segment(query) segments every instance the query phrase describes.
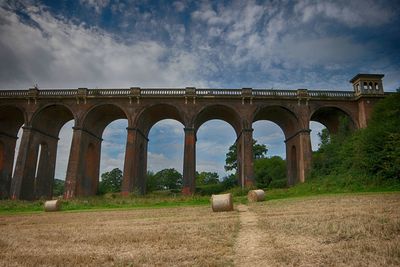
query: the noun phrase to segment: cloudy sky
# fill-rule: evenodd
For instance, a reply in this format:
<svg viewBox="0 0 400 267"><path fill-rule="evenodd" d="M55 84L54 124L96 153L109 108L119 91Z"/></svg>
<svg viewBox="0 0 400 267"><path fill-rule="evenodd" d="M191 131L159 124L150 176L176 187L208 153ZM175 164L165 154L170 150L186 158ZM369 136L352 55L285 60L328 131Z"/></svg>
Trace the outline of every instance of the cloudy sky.
<svg viewBox="0 0 400 267"><path fill-rule="evenodd" d="M400 86L400 1L390 1L349 0L341 1L138 1L120 0L28 1L0 1L0 89L26 89L37 83L39 88L116 87L184 87L188 86L230 88L298 88L344 90L351 90L348 80L358 73L385 73L384 86L386 91L393 91ZM166 167L182 169L183 127L177 121L166 120L155 125L150 132L149 155L149 169L156 171ZM202 126L198 134L197 158L198 170L216 171L223 175L223 163L227 147L235 141L234 130L227 124L220 121L210 121ZM117 121L110 124L104 133L101 167L102 171L123 166L126 121ZM275 124L261 121L254 126L256 139L268 145L270 155L278 155L285 157L282 131ZM72 121L62 128L57 165L57 178L64 178L71 135ZM312 126L314 135L322 126L316 124ZM314 148L318 140L313 138Z"/></svg>

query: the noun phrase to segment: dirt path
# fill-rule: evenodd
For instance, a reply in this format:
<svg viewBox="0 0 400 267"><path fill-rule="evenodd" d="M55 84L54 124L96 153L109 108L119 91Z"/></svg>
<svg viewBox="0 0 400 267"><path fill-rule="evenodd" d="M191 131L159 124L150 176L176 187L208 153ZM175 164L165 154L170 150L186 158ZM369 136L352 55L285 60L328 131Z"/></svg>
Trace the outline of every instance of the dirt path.
<svg viewBox="0 0 400 267"><path fill-rule="evenodd" d="M236 243L235 244L235 258L234 262L235 266L267 266L263 260L260 256L261 255L260 250L262 249L262 245L261 241L262 233L257 226L257 217L255 213L249 211L248 206L244 205L238 205L237 209L240 213L240 228Z"/></svg>

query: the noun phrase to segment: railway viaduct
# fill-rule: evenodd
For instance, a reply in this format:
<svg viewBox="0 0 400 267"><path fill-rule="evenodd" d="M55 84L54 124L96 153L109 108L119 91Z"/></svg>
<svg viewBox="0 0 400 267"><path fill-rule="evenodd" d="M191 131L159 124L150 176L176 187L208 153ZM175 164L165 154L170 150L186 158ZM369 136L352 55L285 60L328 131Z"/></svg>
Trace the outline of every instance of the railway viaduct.
<svg viewBox="0 0 400 267"><path fill-rule="evenodd" d="M230 124L236 132L238 157L238 183L245 187L254 183L252 149L252 123L259 120L268 120L278 124L285 134L288 185L292 185L298 182L304 182L311 163L310 121L317 121L326 126L331 133L337 131L340 117L344 116L348 117L352 127L356 129L366 126L374 104L385 95L382 83L383 74L359 74L350 80L353 91L321 91L302 89L295 90L255 89L250 88L234 89L198 89L190 87L179 89L130 88L126 89L93 89L81 88L75 89L41 90L34 88L27 90L0 90L0 198L22 199L51 198L55 167L58 138L61 127L70 120L74 120L73 135L66 176L64 198L96 195L99 179L100 156L103 130L111 122L117 119L127 119L128 123L123 179L121 191L125 194L137 190L145 194L145 180L147 168L147 148L149 131L156 122L165 119L174 119L184 124L184 133L183 194L192 194L195 189L195 169L196 133L201 125L210 119L221 119ZM14 171L12 175L17 134L22 126L23 132Z"/></svg>

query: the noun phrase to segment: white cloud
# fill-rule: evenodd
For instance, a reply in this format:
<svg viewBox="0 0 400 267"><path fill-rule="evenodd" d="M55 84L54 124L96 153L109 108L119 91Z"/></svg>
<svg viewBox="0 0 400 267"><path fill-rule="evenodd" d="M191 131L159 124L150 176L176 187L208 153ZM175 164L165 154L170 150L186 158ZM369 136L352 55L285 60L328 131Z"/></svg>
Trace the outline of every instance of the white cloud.
<svg viewBox="0 0 400 267"><path fill-rule="evenodd" d="M299 1L294 8L295 12L302 17L303 23L317 18L318 16L322 16L330 18L342 23L350 27L369 26L378 26L389 22L395 13L386 2L368 0L346 1L344 0L331 2L327 1L315 1L307 0L305 1Z"/></svg>
<svg viewBox="0 0 400 267"><path fill-rule="evenodd" d="M94 9L96 13L100 14L104 8L105 8L109 5L110 1L111 0L80 0L80 2L81 4Z"/></svg>
<svg viewBox="0 0 400 267"><path fill-rule="evenodd" d="M115 168L118 168L123 171L124 169L124 165L125 151L122 153L117 154L115 157L114 157L106 153L102 153L101 157L100 166L100 171L99 175L101 176L102 173L110 171Z"/></svg>
<svg viewBox="0 0 400 267"><path fill-rule="evenodd" d="M227 173L224 169L224 162L220 162L204 160L197 160L196 169L196 171L201 172L217 172L219 176L221 180ZM232 172L227 172L230 173Z"/></svg>
<svg viewBox="0 0 400 267"><path fill-rule="evenodd" d="M282 58L286 58L286 60L292 64L286 67L295 68L301 65L326 65L326 63L332 64L339 63L351 63L360 59L367 55L367 52L364 46L357 44L351 39L343 37L332 37L308 39L297 38L297 36L287 36L283 41L280 48L277 52L281 54Z"/></svg>
<svg viewBox="0 0 400 267"><path fill-rule="evenodd" d="M373 30L393 20L398 9L379 1L298 1L294 5L288 1L268 2L260 5L255 1L233 1L228 4L201 2L198 8L192 9L195 4L177 0L163 12L163 18L152 12L140 12L135 4L113 3L107 1L81 0L81 4L92 9L99 15L109 5L114 15L123 18L117 24L125 31L122 35L112 33L77 18L68 19L61 14L56 15L39 6L28 6L17 11L0 4L0 88L26 88L38 83L41 88L68 87L72 88L83 87L183 87L187 86L206 87L258 87L349 89L348 79L357 72L381 72L386 74L384 85L394 91L400 84L398 66L392 64L397 55L385 56L379 40L361 41L356 34L327 31L332 27L355 28ZM199 129L197 150L198 170L223 172L225 153L237 137L231 125L208 122ZM149 144L149 169L157 170L173 167L181 171L183 151L179 152L182 145L171 138L161 139L163 133L167 137L183 135L183 126L174 120L157 123L157 134ZM101 172L117 167L122 169L126 137L126 121L110 125L104 133ZM268 155L285 155L280 132L268 128L257 136L260 142L268 144ZM64 178L69 154L68 132L60 132L59 155L57 161L56 178ZM189 22L185 24L169 14L170 9L174 15L183 11L190 12ZM161 149L171 149L175 152L167 155ZM317 139L313 136L312 143L315 150ZM153 142L157 144L152 151Z"/></svg>
<svg viewBox="0 0 400 267"><path fill-rule="evenodd" d="M169 157L161 153L156 153L148 152L147 158L148 164L148 170L152 171L157 172L163 169L169 168L173 168L180 172L182 174L183 165L183 161L181 157L173 158L175 157Z"/></svg>
<svg viewBox="0 0 400 267"><path fill-rule="evenodd" d="M165 45L156 41L139 41L129 44L115 41L114 36L97 28L90 28L61 19L56 18L46 11L40 9L36 12L25 10L37 27L22 23L16 14L1 7L0 14L5 23L0 24L0 35L8 38L1 38L0 45L0 55L3 59L0 63L1 75L0 87L16 86L25 88L37 83L42 87L92 87L128 87L133 85L146 86L184 86L188 84L200 86L205 84L201 81L197 80L196 75L197 63L199 59L184 51L167 49Z"/></svg>
<svg viewBox="0 0 400 267"><path fill-rule="evenodd" d="M174 6L175 10L179 12L183 12L186 9L187 5L184 1L174 1L172 5Z"/></svg>

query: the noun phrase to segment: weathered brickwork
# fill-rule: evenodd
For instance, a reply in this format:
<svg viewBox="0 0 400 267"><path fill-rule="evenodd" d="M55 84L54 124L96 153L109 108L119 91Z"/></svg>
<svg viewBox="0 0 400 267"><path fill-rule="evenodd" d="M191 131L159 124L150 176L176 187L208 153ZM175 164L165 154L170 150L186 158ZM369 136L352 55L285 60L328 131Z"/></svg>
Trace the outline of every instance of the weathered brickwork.
<svg viewBox="0 0 400 267"><path fill-rule="evenodd" d="M196 152L196 132L204 122L213 119L221 119L231 124L237 134L239 183L245 186L252 185L254 181L252 150L252 124L259 120L270 120L280 126L285 136L288 184L292 185L298 182L303 182L311 165L311 148L309 124L311 120L320 122L326 126L331 133L337 131L340 116L348 116L354 129L366 126L374 104L384 96L382 81L383 75L366 75L360 74L351 79L355 91L313 91L304 89L294 90L254 90L250 88L236 89L198 89L194 88L174 89L88 89L84 88L64 90L40 90L36 88L17 91L0 90L0 190L1 198L23 199L52 198L52 184L54 177L58 137L61 127L70 120L74 120L73 135L66 177L64 197L87 196L96 194L98 183L101 147L103 131L108 124L117 119L127 119L128 123L122 190L124 195L135 190L145 194L145 180L147 168L147 157L148 135L151 128L156 122L165 119L175 119L183 124L185 133L183 174L184 182L183 193L192 194L195 188ZM22 126L23 130L14 173L12 173L17 133Z"/></svg>

